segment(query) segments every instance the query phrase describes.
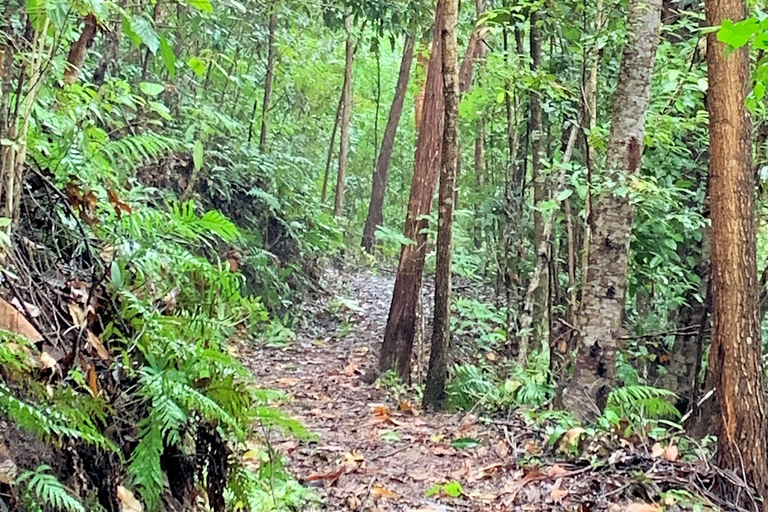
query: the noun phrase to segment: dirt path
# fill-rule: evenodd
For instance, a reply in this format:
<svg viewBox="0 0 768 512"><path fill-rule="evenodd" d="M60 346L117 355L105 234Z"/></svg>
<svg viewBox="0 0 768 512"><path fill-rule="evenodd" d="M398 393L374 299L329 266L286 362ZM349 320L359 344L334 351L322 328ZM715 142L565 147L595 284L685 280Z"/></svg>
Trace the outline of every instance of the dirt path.
<svg viewBox="0 0 768 512"><path fill-rule="evenodd" d="M536 456L546 444L544 436L524 427L519 417L510 421L508 425L485 425L472 414L420 414L418 404L397 398L376 386L361 382L361 376L374 367L386 320L391 294L392 276L353 274L331 278L326 289L334 289L334 280L343 282L339 297L315 308L315 319L299 330L297 339L283 348L252 348L243 354L244 362L251 368L260 384L285 391L293 400L281 407L318 436L313 442L273 438L273 445L288 457L288 469L304 484L316 488L324 503L311 506L308 510L359 511L447 511L576 510L580 512L599 510L618 510L612 501L628 502L622 497L631 486L617 476L563 463L546 462ZM437 484L450 484L435 495L424 495ZM329 310L335 313L336 318L328 319Z"/></svg>

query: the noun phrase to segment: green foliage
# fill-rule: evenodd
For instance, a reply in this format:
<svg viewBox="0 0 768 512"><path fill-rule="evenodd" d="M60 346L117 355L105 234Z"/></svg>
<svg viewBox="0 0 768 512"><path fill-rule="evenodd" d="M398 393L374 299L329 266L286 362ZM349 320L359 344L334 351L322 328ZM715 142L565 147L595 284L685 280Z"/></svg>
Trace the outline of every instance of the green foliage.
<svg viewBox="0 0 768 512"><path fill-rule="evenodd" d="M33 471L25 471L20 474L15 483L24 488L22 498L25 504L31 511L38 512L51 509L59 511L72 512L86 512L86 509L80 501L72 495L71 491L64 486L55 476L49 473L50 466L42 465Z"/></svg>

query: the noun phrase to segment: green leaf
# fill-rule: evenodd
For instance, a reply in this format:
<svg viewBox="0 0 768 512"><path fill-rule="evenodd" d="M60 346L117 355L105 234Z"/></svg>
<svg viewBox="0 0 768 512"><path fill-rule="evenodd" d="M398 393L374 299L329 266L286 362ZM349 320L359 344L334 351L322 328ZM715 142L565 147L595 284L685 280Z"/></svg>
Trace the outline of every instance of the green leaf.
<svg viewBox="0 0 768 512"><path fill-rule="evenodd" d="M435 484L426 490L425 495L427 497L432 497L436 495L440 492L441 488L441 484Z"/></svg>
<svg viewBox="0 0 768 512"><path fill-rule="evenodd" d="M203 60L197 57L192 57L188 59L187 63L189 66L198 77L202 78L205 74L207 67L207 63Z"/></svg>
<svg viewBox="0 0 768 512"><path fill-rule="evenodd" d="M176 74L176 58L171 45L166 37L162 37L160 41L160 53L163 61L171 79L175 78Z"/></svg>
<svg viewBox="0 0 768 512"><path fill-rule="evenodd" d="M560 192L557 197L557 201L560 202L564 201L564 200L569 198L573 193L573 189L565 189Z"/></svg>
<svg viewBox="0 0 768 512"><path fill-rule="evenodd" d="M758 22L756 18L749 18L734 24L731 20L724 20L720 29L717 34L718 40L735 48L739 48L745 45L749 40L758 30Z"/></svg>
<svg viewBox="0 0 768 512"><path fill-rule="evenodd" d="M142 16L130 17L124 14L123 21L123 31L137 47L143 44L155 55L160 45L160 39L149 21Z"/></svg>
<svg viewBox="0 0 768 512"><path fill-rule="evenodd" d="M152 97L156 96L162 93L165 89L162 84L147 82L140 82L140 90L145 94Z"/></svg>
<svg viewBox="0 0 768 512"><path fill-rule="evenodd" d="M482 446L482 443L477 440L473 438L459 438L451 441L451 446L457 449L461 449L472 448Z"/></svg>
<svg viewBox="0 0 768 512"><path fill-rule="evenodd" d="M196 140L194 145L193 154L193 158L194 170L199 171L203 164L204 148L202 143L200 140Z"/></svg>
<svg viewBox="0 0 768 512"><path fill-rule="evenodd" d="M35 30L40 31L42 30L47 16L46 9L46 4L45 0L27 0L26 5L26 9L30 22Z"/></svg>
<svg viewBox="0 0 768 512"><path fill-rule="evenodd" d="M188 0L189 5L190 5L201 11L206 12L213 12L212 4L210 0Z"/></svg>
<svg viewBox="0 0 768 512"><path fill-rule="evenodd" d="M454 498L457 498L463 494L463 488L459 482L454 480L444 485L442 491L447 495Z"/></svg>

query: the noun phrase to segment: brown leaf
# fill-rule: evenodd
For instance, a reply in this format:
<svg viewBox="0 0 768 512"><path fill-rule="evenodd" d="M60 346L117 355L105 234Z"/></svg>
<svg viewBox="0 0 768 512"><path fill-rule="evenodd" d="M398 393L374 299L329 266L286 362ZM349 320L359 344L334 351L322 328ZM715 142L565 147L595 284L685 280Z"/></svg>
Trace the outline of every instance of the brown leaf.
<svg viewBox="0 0 768 512"><path fill-rule="evenodd" d="M95 350L97 354L102 360L107 361L111 359L111 355L110 354L103 345L101 341L90 329L86 331L88 341L91 347Z"/></svg>
<svg viewBox="0 0 768 512"><path fill-rule="evenodd" d="M664 455L665 450L661 444L657 442L652 447L651 452L651 456L652 458L656 458L660 457Z"/></svg>
<svg viewBox="0 0 768 512"><path fill-rule="evenodd" d="M359 372L358 367L357 365L351 363L351 364L347 365L344 370L344 374L351 377L352 376L356 373Z"/></svg>
<svg viewBox="0 0 768 512"><path fill-rule="evenodd" d="M325 481L331 484L337 480L341 475L345 473L346 467L342 465L338 468L334 470L327 473L316 473L309 476L304 480L308 482L321 481Z"/></svg>
<svg viewBox="0 0 768 512"><path fill-rule="evenodd" d="M16 296L11 300L11 304L15 306L18 311L24 315L27 315L32 318L36 318L41 315L40 309L35 305L25 301L20 301Z"/></svg>
<svg viewBox="0 0 768 512"><path fill-rule="evenodd" d="M664 458L669 461L674 462L677 458L679 454L679 450L678 450L677 446L671 443L664 451Z"/></svg>
<svg viewBox="0 0 768 512"><path fill-rule="evenodd" d="M417 412L414 408L409 402L405 401L400 401L398 405L398 410L402 412L406 412L410 413L415 416L418 416Z"/></svg>
<svg viewBox="0 0 768 512"><path fill-rule="evenodd" d="M539 453L540 449L539 445L534 441L530 440L524 445L524 449L526 453L534 455Z"/></svg>
<svg viewBox="0 0 768 512"><path fill-rule="evenodd" d="M428 472L410 471L406 475L415 481L424 481L428 480L432 478L432 474Z"/></svg>
<svg viewBox="0 0 768 512"><path fill-rule="evenodd" d="M624 509L624 512L660 512L663 510L659 505L636 502L626 506Z"/></svg>
<svg viewBox="0 0 768 512"><path fill-rule="evenodd" d="M371 488L371 494L375 497L381 497L391 499L396 499L396 494L392 491L384 486L376 485Z"/></svg>
<svg viewBox="0 0 768 512"><path fill-rule="evenodd" d="M494 501L499 497L495 494L488 493L484 493L477 491L472 492L467 496L471 499L488 502Z"/></svg>
<svg viewBox="0 0 768 512"><path fill-rule="evenodd" d="M83 192L77 184L71 181L66 184L65 189L66 195L71 207L76 210L79 209L82 204L83 196Z"/></svg>
<svg viewBox="0 0 768 512"><path fill-rule="evenodd" d="M276 383L280 386L285 387L292 387L298 384L299 380L298 378L294 378L287 377L283 378L277 379Z"/></svg>
<svg viewBox="0 0 768 512"><path fill-rule="evenodd" d="M70 316L75 326L81 329L85 327L86 323L86 314L81 307L71 302L68 305Z"/></svg>
<svg viewBox="0 0 768 512"><path fill-rule="evenodd" d="M382 405L378 405L373 408L373 415L382 421L388 420L391 416L391 411L387 407Z"/></svg>
<svg viewBox="0 0 768 512"><path fill-rule="evenodd" d="M39 367L45 369L52 369L56 368L57 364L56 359L47 352L43 351L40 355L39 360Z"/></svg>
<svg viewBox="0 0 768 512"><path fill-rule="evenodd" d="M455 454L455 449L444 445L437 445L430 449L433 454L438 456L451 455Z"/></svg>
<svg viewBox="0 0 768 512"><path fill-rule="evenodd" d="M478 470L477 474L474 477L475 480L478 480L490 477L498 470L506 466L504 465L506 464L498 462L499 463L494 463L486 466Z"/></svg>
<svg viewBox="0 0 768 512"><path fill-rule="evenodd" d="M117 488L117 496L120 503L120 508L121 512L143 512L143 507L140 501L136 499L132 492L120 485Z"/></svg>
<svg viewBox="0 0 768 512"><path fill-rule="evenodd" d="M93 365L87 364L86 372L88 380L89 388L91 392L94 397L98 396L99 392L98 377Z"/></svg>
<svg viewBox="0 0 768 512"><path fill-rule="evenodd" d="M0 328L23 336L34 342L38 342L43 340L42 336L32 325L23 314L22 314L13 306L5 300L0 299Z"/></svg>
<svg viewBox="0 0 768 512"><path fill-rule="evenodd" d="M564 433L560 440L559 449L562 451L566 451L571 448L577 445L581 439L582 435L586 434L586 430L580 427L576 427L570 429Z"/></svg>
<svg viewBox="0 0 768 512"><path fill-rule="evenodd" d="M557 503L560 503L564 497L568 495L568 491L566 490L561 489L557 488L553 488L550 494L552 499Z"/></svg>
<svg viewBox="0 0 768 512"><path fill-rule="evenodd" d="M345 453L343 463L348 466L355 467L365 461L364 456L360 451L352 450L354 451Z"/></svg>
<svg viewBox="0 0 768 512"><path fill-rule="evenodd" d="M568 472L561 465L557 464L553 466L548 470L547 475L551 478L553 478Z"/></svg>
<svg viewBox="0 0 768 512"><path fill-rule="evenodd" d="M123 201L119 198L116 191L112 189L108 189L107 192L109 202L111 203L119 219L123 212L130 214L132 213L131 206Z"/></svg>

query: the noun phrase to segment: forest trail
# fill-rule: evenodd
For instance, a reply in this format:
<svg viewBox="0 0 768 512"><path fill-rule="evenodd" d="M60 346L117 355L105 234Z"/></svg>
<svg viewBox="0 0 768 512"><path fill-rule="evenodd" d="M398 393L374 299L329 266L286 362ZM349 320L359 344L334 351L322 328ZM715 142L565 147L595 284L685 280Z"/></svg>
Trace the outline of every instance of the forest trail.
<svg viewBox="0 0 768 512"><path fill-rule="evenodd" d="M576 465L557 460L542 430L528 427L519 415L489 423L470 413L422 414L419 404L361 380L366 371L374 367L387 316L393 276L355 273L334 275L330 280L343 282L336 298L308 305L314 319L297 332L297 340L282 347L242 349L241 357L262 385L286 392L292 399L280 407L318 436L313 441L299 441L276 433L271 445L287 457L287 468L300 482L315 489L323 501L308 510L386 511L421 512L438 511L577 510L581 512L601 510L623 510L622 504L644 502L644 485L667 487L666 480L690 477L691 465L650 459L646 447L635 448L628 442L612 453L601 446L594 456L614 459L612 464ZM328 291L340 286L329 281L324 288ZM428 497L428 490L440 484L435 495ZM645 484L637 478L646 467ZM337 311L335 319L327 319L328 311Z"/></svg>

